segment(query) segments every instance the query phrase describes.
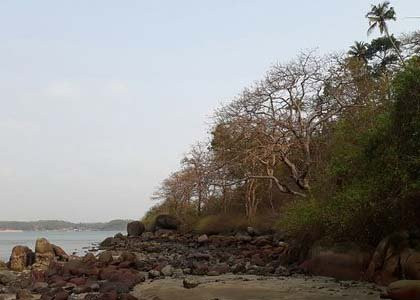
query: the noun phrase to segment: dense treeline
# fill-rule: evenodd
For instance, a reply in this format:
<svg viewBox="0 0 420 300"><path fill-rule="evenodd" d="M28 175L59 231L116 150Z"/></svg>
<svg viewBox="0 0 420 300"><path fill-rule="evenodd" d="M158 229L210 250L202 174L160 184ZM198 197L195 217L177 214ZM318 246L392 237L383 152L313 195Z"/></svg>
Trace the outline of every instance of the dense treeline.
<svg viewBox="0 0 420 300"><path fill-rule="evenodd" d="M358 240L374 244L384 235L399 228L419 225L420 203L420 31L395 37L388 32L387 21L395 19L395 11L386 2L373 7L367 15L371 31L378 28L381 36L369 42L356 42L346 54L319 55L316 51L301 52L292 62L274 64L263 79L246 88L231 102L215 111L209 141L195 144L181 162L181 168L164 180L154 197L160 202L146 214L143 221L147 222L159 213L174 214L183 221L186 230L193 229L208 232L222 232L251 224L264 229L273 228L285 230L293 235L312 239L325 238Z"/></svg>

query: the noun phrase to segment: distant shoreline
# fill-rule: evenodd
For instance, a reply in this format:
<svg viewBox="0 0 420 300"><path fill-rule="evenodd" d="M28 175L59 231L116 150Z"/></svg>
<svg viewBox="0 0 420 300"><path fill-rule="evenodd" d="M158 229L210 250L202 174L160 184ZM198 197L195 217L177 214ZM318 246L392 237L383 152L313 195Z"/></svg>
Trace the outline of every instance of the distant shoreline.
<svg viewBox="0 0 420 300"><path fill-rule="evenodd" d="M120 231L125 230L127 225L131 220L113 220L108 222L84 223L75 223L66 221L58 220L40 220L38 221L0 221L0 232L16 232L39 231Z"/></svg>

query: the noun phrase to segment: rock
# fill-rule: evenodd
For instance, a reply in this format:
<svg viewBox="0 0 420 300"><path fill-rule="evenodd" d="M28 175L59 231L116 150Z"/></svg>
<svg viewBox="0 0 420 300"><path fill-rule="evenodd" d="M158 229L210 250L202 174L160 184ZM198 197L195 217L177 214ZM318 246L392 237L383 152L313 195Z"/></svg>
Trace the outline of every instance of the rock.
<svg viewBox="0 0 420 300"><path fill-rule="evenodd" d="M143 223L139 221L134 221L127 224L127 233L129 237L139 237L145 231L145 227Z"/></svg>
<svg viewBox="0 0 420 300"><path fill-rule="evenodd" d="M86 278L82 277L76 277L71 279L67 282L75 284L77 286L81 286L86 284Z"/></svg>
<svg viewBox="0 0 420 300"><path fill-rule="evenodd" d="M26 267L30 266L34 263L35 259L35 256L31 249L25 246L15 246L12 251L12 252L9 263L10 269L14 271L23 271Z"/></svg>
<svg viewBox="0 0 420 300"><path fill-rule="evenodd" d="M247 227L247 233L251 236L256 236L260 235L260 232L256 229L253 227Z"/></svg>
<svg viewBox="0 0 420 300"><path fill-rule="evenodd" d="M183 287L187 289L189 289L197 287L200 283L197 281L189 278L185 278L183 281Z"/></svg>
<svg viewBox="0 0 420 300"><path fill-rule="evenodd" d="M56 245L52 244L53 249L54 253L55 256L62 260L63 260L67 261L69 258L68 254L60 247Z"/></svg>
<svg viewBox="0 0 420 300"><path fill-rule="evenodd" d="M238 232L235 236L235 239L238 241L244 242L248 242L252 240L252 237L247 233L242 233Z"/></svg>
<svg viewBox="0 0 420 300"><path fill-rule="evenodd" d="M209 270L208 264L203 262L194 262L193 265L192 274L197 275L206 275Z"/></svg>
<svg viewBox="0 0 420 300"><path fill-rule="evenodd" d="M37 265L37 268L44 268L48 266L54 259L55 258L55 254L53 246L48 240L44 238L39 238L41 239L37 239L35 247L35 261Z"/></svg>
<svg viewBox="0 0 420 300"><path fill-rule="evenodd" d="M114 238L117 239L124 239L124 235L120 232L120 233L115 234Z"/></svg>
<svg viewBox="0 0 420 300"><path fill-rule="evenodd" d="M383 239L378 245L373 255L367 271L367 279L381 285L387 285L404 277L402 273L407 268L411 268L408 266L400 266L401 262L406 262L413 250L410 249L409 233L405 232L397 232ZM410 279L417 279L415 278L407 278Z"/></svg>
<svg viewBox="0 0 420 300"><path fill-rule="evenodd" d="M6 293L4 294L0 294L0 300L14 300L16 299L16 295L14 294L10 294Z"/></svg>
<svg viewBox="0 0 420 300"><path fill-rule="evenodd" d="M280 266L276 268L274 274L281 276L289 276L291 275L289 270L285 267L284 266Z"/></svg>
<svg viewBox="0 0 420 300"><path fill-rule="evenodd" d="M107 238L103 241L100 243L100 247L105 248L111 247L115 245L116 244L116 240L112 237L109 237Z"/></svg>
<svg viewBox="0 0 420 300"><path fill-rule="evenodd" d="M98 261L104 264L109 264L113 261L113 257L112 252L108 251L103 251L105 252L100 253L98 257Z"/></svg>
<svg viewBox="0 0 420 300"><path fill-rule="evenodd" d="M16 281L18 277L16 272L11 271L7 270L3 270L1 271L0 272L0 284L7 285L11 283L12 282Z"/></svg>
<svg viewBox="0 0 420 300"><path fill-rule="evenodd" d="M420 280L402 280L391 283L388 287L387 290L387 295L390 299L397 300L420 300Z"/></svg>
<svg viewBox="0 0 420 300"><path fill-rule="evenodd" d="M30 293L31 292L25 289L20 289L22 290L17 291L16 295L16 299L23 300L29 300L33 298L32 294Z"/></svg>
<svg viewBox="0 0 420 300"><path fill-rule="evenodd" d="M230 268L228 264L224 263L220 263L212 266L210 266L209 270L208 275L215 276L216 276L230 272Z"/></svg>
<svg viewBox="0 0 420 300"><path fill-rule="evenodd" d="M69 293L68 292L63 290L64 291L59 291L59 292L55 294L54 299L55 300L67 300L69 296Z"/></svg>
<svg viewBox="0 0 420 300"><path fill-rule="evenodd" d="M32 291L33 291L37 293L41 293L47 289L48 289L48 283L44 282L35 282L32 286Z"/></svg>
<svg viewBox="0 0 420 300"><path fill-rule="evenodd" d="M152 239L154 236L155 235L151 232L144 232L141 236L143 240L147 240L145 241Z"/></svg>
<svg viewBox="0 0 420 300"><path fill-rule="evenodd" d="M137 259L137 257L135 253L127 251L123 251L119 257L119 260L123 262L130 262L134 263Z"/></svg>
<svg viewBox="0 0 420 300"><path fill-rule="evenodd" d="M35 251L36 254L54 253L53 246L47 239L44 238L40 238L36 240Z"/></svg>
<svg viewBox="0 0 420 300"><path fill-rule="evenodd" d="M154 230L163 229L177 230L180 224L180 222L174 217L170 215L158 215L155 220L154 225Z"/></svg>
<svg viewBox="0 0 420 300"><path fill-rule="evenodd" d="M126 293L123 293L119 295L119 300L136 300L138 299L134 296L130 294Z"/></svg>
<svg viewBox="0 0 420 300"><path fill-rule="evenodd" d="M365 278L365 273L371 257L371 252L360 249L356 244L337 244L330 247L315 246L310 250L309 259L302 263L300 267L307 272L314 275L331 277L342 280L361 280Z"/></svg>
<svg viewBox="0 0 420 300"><path fill-rule="evenodd" d="M160 272L156 270L150 270L148 273L149 278L153 278L151 279L158 278L160 276Z"/></svg>
<svg viewBox="0 0 420 300"><path fill-rule="evenodd" d="M208 236L205 234L201 235L200 235L197 240L199 243L207 243L209 240Z"/></svg>
<svg viewBox="0 0 420 300"><path fill-rule="evenodd" d="M420 252L412 250L410 250L405 252L403 256L405 256L402 263L403 273L403 275L404 273L406 278L414 280L420 280Z"/></svg>
<svg viewBox="0 0 420 300"><path fill-rule="evenodd" d="M4 262L0 260L0 270L7 270L8 268L7 269L7 264Z"/></svg>
<svg viewBox="0 0 420 300"><path fill-rule="evenodd" d="M109 266L109 267L102 269L98 277L102 280L106 280L111 282L115 282L123 284L130 288L134 287L137 284L144 281L145 279L143 275L137 271L130 269L118 269L114 266Z"/></svg>
<svg viewBox="0 0 420 300"><path fill-rule="evenodd" d="M174 268L170 265L166 265L165 267L161 269L161 273L165 276L169 276L168 277L173 275L174 271Z"/></svg>
<svg viewBox="0 0 420 300"><path fill-rule="evenodd" d="M99 274L99 270L95 267L94 263L87 261L88 262L77 259L74 259L64 264L64 265L61 272L66 275L81 276L95 276Z"/></svg>
<svg viewBox="0 0 420 300"><path fill-rule="evenodd" d="M88 264L92 264L96 263L97 260L94 254L90 253L87 253L82 259L83 262Z"/></svg>

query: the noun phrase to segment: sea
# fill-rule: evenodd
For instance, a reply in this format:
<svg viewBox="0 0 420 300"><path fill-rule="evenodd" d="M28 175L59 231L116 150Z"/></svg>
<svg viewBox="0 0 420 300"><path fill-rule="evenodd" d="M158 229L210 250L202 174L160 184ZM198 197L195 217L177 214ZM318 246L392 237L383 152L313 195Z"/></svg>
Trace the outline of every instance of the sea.
<svg viewBox="0 0 420 300"><path fill-rule="evenodd" d="M9 260L11 252L14 246L19 245L29 246L33 251L35 248L35 243L38 238L46 238L52 243L64 249L68 254L83 255L87 253L89 249L101 242L107 237L113 236L120 231L25 231L21 232L0 232L0 260L7 262Z"/></svg>

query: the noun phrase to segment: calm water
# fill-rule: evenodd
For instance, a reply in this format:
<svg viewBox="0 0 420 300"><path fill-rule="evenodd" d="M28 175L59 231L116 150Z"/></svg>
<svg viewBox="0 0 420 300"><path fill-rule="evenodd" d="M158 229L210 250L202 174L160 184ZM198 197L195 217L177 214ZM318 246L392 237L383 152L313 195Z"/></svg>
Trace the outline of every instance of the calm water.
<svg viewBox="0 0 420 300"><path fill-rule="evenodd" d="M26 232L0 232L0 259L8 262L12 248L17 245L24 245L29 247L34 250L36 239L43 237L48 239L52 243L61 247L69 254L75 252L79 255L86 253L88 249L84 249L84 247L92 246L92 244L100 242L107 237L112 236L119 232L111 231L86 231L82 232L60 231L39 231L33 232L30 231Z"/></svg>

